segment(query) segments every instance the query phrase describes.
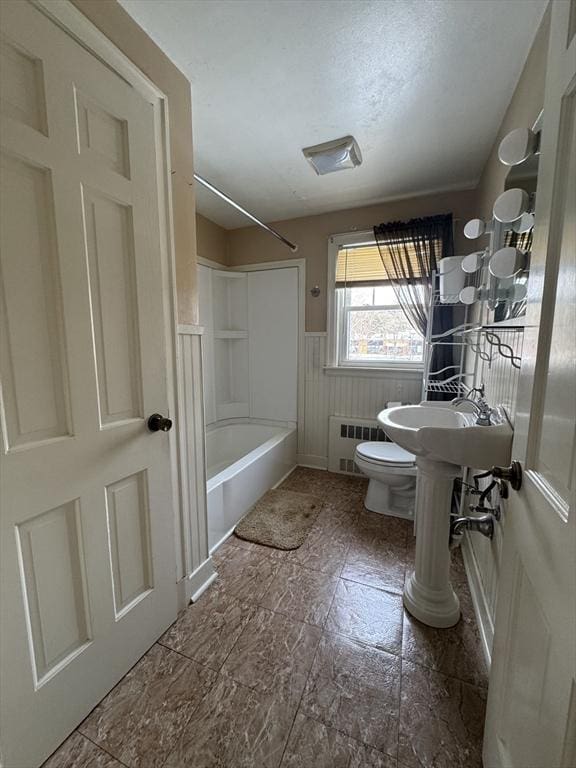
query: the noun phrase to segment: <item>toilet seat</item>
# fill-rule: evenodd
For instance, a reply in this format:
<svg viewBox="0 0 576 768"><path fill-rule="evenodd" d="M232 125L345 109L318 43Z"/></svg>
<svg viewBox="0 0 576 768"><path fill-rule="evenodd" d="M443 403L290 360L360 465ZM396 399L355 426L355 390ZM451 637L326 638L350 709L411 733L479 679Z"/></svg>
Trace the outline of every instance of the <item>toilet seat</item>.
<svg viewBox="0 0 576 768"><path fill-rule="evenodd" d="M385 442L373 441L358 444L356 448L357 456L365 462L379 466L385 466L402 468L406 468L415 466L416 456L392 442Z"/></svg>

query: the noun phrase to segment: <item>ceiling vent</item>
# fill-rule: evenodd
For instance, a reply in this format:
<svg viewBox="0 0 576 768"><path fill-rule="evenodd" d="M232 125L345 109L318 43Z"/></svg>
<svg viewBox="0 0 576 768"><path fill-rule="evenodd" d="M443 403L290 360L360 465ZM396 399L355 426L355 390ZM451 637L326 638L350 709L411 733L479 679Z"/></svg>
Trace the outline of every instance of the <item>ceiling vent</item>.
<svg viewBox="0 0 576 768"><path fill-rule="evenodd" d="M302 149L303 153L318 175L322 175L358 166L362 163L362 156L358 145L353 136L345 136L345 137Z"/></svg>

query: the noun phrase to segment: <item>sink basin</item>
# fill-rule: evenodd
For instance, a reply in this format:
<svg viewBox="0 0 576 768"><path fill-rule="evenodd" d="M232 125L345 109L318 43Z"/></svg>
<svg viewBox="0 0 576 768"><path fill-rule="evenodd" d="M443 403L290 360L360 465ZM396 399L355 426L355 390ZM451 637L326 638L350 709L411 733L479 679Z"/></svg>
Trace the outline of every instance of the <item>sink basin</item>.
<svg viewBox="0 0 576 768"><path fill-rule="evenodd" d="M379 413L377 419L388 436L400 446L419 457L479 469L488 469L496 465L505 466L510 464L513 430L502 409L495 409L494 424L489 426L479 426L475 425L476 415L458 410L448 405L424 404L402 406L386 409Z"/></svg>

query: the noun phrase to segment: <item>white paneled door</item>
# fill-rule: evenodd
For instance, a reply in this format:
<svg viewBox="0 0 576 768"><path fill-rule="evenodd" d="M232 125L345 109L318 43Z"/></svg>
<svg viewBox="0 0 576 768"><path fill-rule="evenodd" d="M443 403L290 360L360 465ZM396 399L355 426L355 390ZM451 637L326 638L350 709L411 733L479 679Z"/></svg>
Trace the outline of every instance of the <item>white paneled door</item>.
<svg viewBox="0 0 576 768"><path fill-rule="evenodd" d="M484 768L574 768L576 762L576 288L576 1L553 0L536 210L536 224L529 287L529 305L521 371L513 454L523 467L523 481L519 492L511 492L505 528L484 746Z"/></svg>
<svg viewBox="0 0 576 768"><path fill-rule="evenodd" d="M156 107L29 2L3 0L1 11L1 375L2 390L1 577L1 753L3 766L31 768L40 764L176 617L176 595L170 446L168 434L147 430L147 416L168 413L166 277L161 265L164 237L159 153L162 145Z"/></svg>

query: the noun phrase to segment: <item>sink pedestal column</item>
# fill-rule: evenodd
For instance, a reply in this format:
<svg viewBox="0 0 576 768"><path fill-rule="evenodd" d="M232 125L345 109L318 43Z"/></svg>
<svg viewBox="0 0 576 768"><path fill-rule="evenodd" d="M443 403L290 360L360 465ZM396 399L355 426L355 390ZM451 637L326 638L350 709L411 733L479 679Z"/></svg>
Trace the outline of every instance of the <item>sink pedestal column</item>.
<svg viewBox="0 0 576 768"><path fill-rule="evenodd" d="M415 512L416 526L416 547L415 570L408 579L404 588L403 601L406 608L415 618L432 627L449 628L458 622L460 615L459 601L449 581L450 559L449 539L450 523L450 513L454 479L461 475L461 468L456 465L417 457L416 463L418 468Z"/></svg>

